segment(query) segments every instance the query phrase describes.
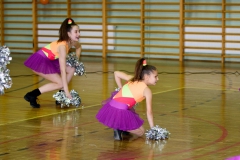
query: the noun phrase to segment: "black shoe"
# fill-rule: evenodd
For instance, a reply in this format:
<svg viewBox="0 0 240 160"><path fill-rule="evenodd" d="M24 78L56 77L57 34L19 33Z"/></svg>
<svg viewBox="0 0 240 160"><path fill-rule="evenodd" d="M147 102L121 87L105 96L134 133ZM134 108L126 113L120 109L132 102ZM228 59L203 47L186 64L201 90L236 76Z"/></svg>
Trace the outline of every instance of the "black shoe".
<svg viewBox="0 0 240 160"><path fill-rule="evenodd" d="M114 130L114 139L117 140L122 140L122 134L121 136L122 132L121 130Z"/></svg>
<svg viewBox="0 0 240 160"><path fill-rule="evenodd" d="M40 106L37 102L37 100L36 102L37 98L33 96L32 96L30 92L28 92L24 97L25 100L31 103L29 104L34 108L40 108Z"/></svg>
<svg viewBox="0 0 240 160"><path fill-rule="evenodd" d="M122 134L127 136L131 134L130 133L126 131L122 131Z"/></svg>

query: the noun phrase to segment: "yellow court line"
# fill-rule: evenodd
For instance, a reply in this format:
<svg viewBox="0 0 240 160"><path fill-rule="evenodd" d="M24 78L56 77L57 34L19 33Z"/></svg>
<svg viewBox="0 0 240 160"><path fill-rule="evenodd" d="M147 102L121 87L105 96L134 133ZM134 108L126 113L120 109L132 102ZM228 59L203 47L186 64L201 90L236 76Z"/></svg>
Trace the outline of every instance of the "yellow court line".
<svg viewBox="0 0 240 160"><path fill-rule="evenodd" d="M39 116L34 117L26 119L18 120L19 121L14 121L2 124L0 124L0 126L6 125L19 122L25 121L38 118L49 116L54 115L61 113L63 113L76 110L82 109L89 108L101 105L100 103L98 104L96 104L88 106L82 108L82 107L70 109L65 111L61 111L50 114ZM221 89L215 89L205 88L189 87L180 87L182 88L177 88L169 90L158 92L153 93L153 95L164 93L178 90L183 89L200 89L215 90L223 90ZM227 91L229 91L228 89Z"/></svg>
<svg viewBox="0 0 240 160"><path fill-rule="evenodd" d="M0 124L0 126L1 126L14 123L25 121L38 118L49 116L54 115L61 113L65 113L71 111L82 109L88 108L100 105L101 104L93 104L95 105L91 105L83 108L81 107L70 109L65 111L61 111L50 114L39 116L34 117L26 119L18 120L19 121L14 121L2 124Z"/></svg>
<svg viewBox="0 0 240 160"><path fill-rule="evenodd" d="M180 87L182 88L177 88L169 90L158 92L153 93L153 95L162 93L169 92L182 89L185 87Z"/></svg>
<svg viewBox="0 0 240 160"><path fill-rule="evenodd" d="M82 107L70 109L65 111L61 111L50 114L38 116L30 118L20 120L16 121L14 121L6 123L0 124L0 126L6 125L19 122L25 121L38 118L49 116L54 115L61 113L65 113L71 111L82 109L94 107L102 104L99 104L101 103L97 104L96 104L88 106L82 108ZM182 89L180 88L176 88L178 89L174 89L160 92L152 93L154 94L158 94L172 91Z"/></svg>
<svg viewBox="0 0 240 160"><path fill-rule="evenodd" d="M237 91L238 90L230 89L219 89L205 88L191 87L185 87L183 88L190 89L196 89L209 90L220 90L231 91L235 92L233 91Z"/></svg>

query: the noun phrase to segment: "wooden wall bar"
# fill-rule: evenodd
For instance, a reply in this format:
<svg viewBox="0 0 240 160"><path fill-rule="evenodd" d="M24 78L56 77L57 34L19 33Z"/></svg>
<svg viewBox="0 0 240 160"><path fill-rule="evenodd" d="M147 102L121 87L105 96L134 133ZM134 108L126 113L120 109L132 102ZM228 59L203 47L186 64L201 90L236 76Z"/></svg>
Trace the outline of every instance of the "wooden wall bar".
<svg viewBox="0 0 240 160"><path fill-rule="evenodd" d="M225 1L227 0L222 0L222 34L223 36L224 35L223 37L222 35L222 48L221 58L221 62L224 63L225 61L225 45L226 41L225 43L225 14L226 6Z"/></svg>
<svg viewBox="0 0 240 160"><path fill-rule="evenodd" d="M171 57L173 57L179 59L179 55L180 51L179 50L180 46L179 41L179 1L172 2L166 1L152 1L147 2L144 2L145 8L144 13L145 11L145 15L144 19L145 23L146 21L144 30L145 34L145 50L144 54L147 56L154 55L160 58Z"/></svg>
<svg viewBox="0 0 240 160"><path fill-rule="evenodd" d="M184 16L185 18L184 9L185 11L184 4L184 0L180 0L179 9L179 61L181 61L182 62L184 58L183 53L184 55Z"/></svg>
<svg viewBox="0 0 240 160"><path fill-rule="evenodd" d="M71 13L71 17L75 20L77 24L82 25L90 25L94 27L85 28L81 28L80 26L80 37L88 39L92 39L92 40L85 42L81 42L82 46L90 46L97 49L90 49L83 47L82 51L85 53L91 53L91 55L101 55L102 57L106 57L106 53L107 39L106 33L107 35L106 28L106 11L105 13L106 7L106 1L108 0L95 0L91 1L73 0L69 0L71 5L71 9L70 7ZM86 32L91 33L91 35L86 35L81 33ZM102 44L102 48L96 48L96 47ZM95 39L99 40L96 42L94 42L94 38ZM100 35L96 33L100 33L101 31L102 35ZM98 27L101 26L100 28Z"/></svg>
<svg viewBox="0 0 240 160"><path fill-rule="evenodd" d="M39 49L38 43L47 43L49 41L37 40L42 37L51 37L57 39L58 35L38 35L38 26L42 24L60 24L67 17L71 17L80 25L102 26L99 28L80 28L80 31L92 32L92 35L81 35L81 37L93 39L93 42L82 42L82 45L95 46L101 45L102 49L89 49L83 48L83 52L90 55L102 56L104 58L111 56L122 56L129 57L133 56L137 57L152 56L158 58L166 58L177 59L180 61L187 59L212 60L217 60L222 63L234 58L240 58L240 54L237 54L240 50L239 44L240 40L240 13L237 9L240 5L240 3L235 3L224 0L220 2L195 1L179 0L162 0L158 1L148 0L133 0L129 1L113 0L96 0L89 2L78 0L61 0L63 1L50 0L49 4L44 5L40 3L40 0L31 0L23 2L16 0L0 0L1 16L0 30L1 38L1 45L7 45L15 53L32 53ZM94 32L102 32L102 36L94 35ZM58 28L52 29L44 29L56 32ZM94 39L100 39L102 42L94 42ZM110 31L114 33L114 37L109 35ZM208 14L208 16L197 16L196 15L204 15ZM208 30L217 30L215 33ZM109 26L114 26L114 28L109 28ZM205 38L201 38L204 34Z"/></svg>
<svg viewBox="0 0 240 160"><path fill-rule="evenodd" d="M140 46L143 44L143 34L141 30L142 27L144 22L141 20L143 12L141 9L143 4L142 0L136 1L126 1L116 0L114 1L107 1L106 4L107 26L115 26L115 28L110 30L109 28L107 32L114 32L116 36L112 37L108 37L108 39L110 39L114 40L114 44L111 44L114 48L114 50L107 49L106 52L109 55L118 55L122 54L127 56L132 55L136 55L141 58L142 52L141 48L144 46ZM107 46L111 45L107 44Z"/></svg>
<svg viewBox="0 0 240 160"><path fill-rule="evenodd" d="M141 57L145 56L144 55L145 49L144 45L145 47L145 32L144 34L145 26L144 28L145 24L145 19L144 21L145 13L144 15L145 11L144 13L145 9L144 0L141 0L141 7L140 22L141 23L140 26L141 24L140 31L140 40L141 38L140 43L141 43L140 50Z"/></svg>
<svg viewBox="0 0 240 160"><path fill-rule="evenodd" d="M38 50L37 43L38 45L38 41L37 36L38 38L37 29L37 23L38 25L37 20L37 5L36 1L32 1L32 23L33 27L31 28L33 28L32 33L33 31L32 39L33 37L33 53L37 51Z"/></svg>
<svg viewBox="0 0 240 160"><path fill-rule="evenodd" d="M234 54L225 54L224 57L227 58L240 58L240 54L235 54L240 52L240 48L239 45L240 41L239 38L234 39L230 39L231 36L238 37L240 36L239 27L240 29L240 20L239 16L240 12L238 8L240 7L240 3L228 2L227 4L225 1L225 11L224 9L225 17L223 17L223 18L225 22L225 32L223 33L223 37L224 35L226 39L225 40L226 44L225 48L225 52L234 52ZM232 7L231 8L231 9L228 8ZM228 29L228 30L226 29L227 27ZM233 31L228 31L231 30Z"/></svg>
<svg viewBox="0 0 240 160"><path fill-rule="evenodd" d="M3 0L0 0L0 10L1 8L0 13L1 19L0 17L1 23L0 24L1 24L0 28L1 28L0 32L1 30L1 45L4 45L4 13Z"/></svg>
<svg viewBox="0 0 240 160"><path fill-rule="evenodd" d="M105 58L106 58L106 51L107 49L106 50L107 40L107 26L106 11L106 1L108 0L102 0L102 57Z"/></svg>
<svg viewBox="0 0 240 160"><path fill-rule="evenodd" d="M27 2L15 1L17 2L12 1L8 1L2 0L1 3L2 8L1 11L1 26L2 30L1 35L1 44L7 45L12 51L22 53L28 52L32 52L33 49L32 31L33 30L32 25L32 4L31 2Z"/></svg>

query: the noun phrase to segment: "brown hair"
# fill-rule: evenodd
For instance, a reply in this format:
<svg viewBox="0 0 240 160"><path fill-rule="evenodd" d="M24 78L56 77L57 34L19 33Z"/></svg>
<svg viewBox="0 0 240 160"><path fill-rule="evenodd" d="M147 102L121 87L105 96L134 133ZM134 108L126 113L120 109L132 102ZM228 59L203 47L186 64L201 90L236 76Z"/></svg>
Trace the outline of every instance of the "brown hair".
<svg viewBox="0 0 240 160"><path fill-rule="evenodd" d="M143 61L146 59L142 58L138 60L135 66L135 69L134 76L131 80L132 82L137 81L143 80L145 74L150 75L150 74L152 71L156 71L157 70L156 67L155 67L151 65L147 65L143 66Z"/></svg>
<svg viewBox="0 0 240 160"><path fill-rule="evenodd" d="M71 40L70 39L68 35L68 32L70 32L72 28L72 26L73 26L77 25L72 18L66 18L62 23L60 28L59 31L59 37L58 42L67 41ZM69 24L68 21L72 22Z"/></svg>

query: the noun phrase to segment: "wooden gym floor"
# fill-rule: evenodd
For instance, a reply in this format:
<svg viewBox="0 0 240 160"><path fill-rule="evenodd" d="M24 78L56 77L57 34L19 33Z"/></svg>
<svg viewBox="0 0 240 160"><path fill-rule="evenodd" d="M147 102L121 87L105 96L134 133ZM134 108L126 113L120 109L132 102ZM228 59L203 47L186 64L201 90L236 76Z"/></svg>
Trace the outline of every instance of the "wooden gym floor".
<svg viewBox="0 0 240 160"><path fill-rule="evenodd" d="M157 66L159 73L159 80L157 85L151 87L153 94L153 100L154 120L155 124L167 129L171 134L169 140L155 141L147 141L145 137L139 138L132 136L124 137L124 141L114 141L113 136L113 130L106 127L101 124L96 120L95 115L100 108L101 101L109 97L110 93L115 89L116 85L114 81L112 71L117 70L124 70L132 72L137 59L117 58L108 58L106 61L101 58L91 57L84 57L80 60L86 65L87 77L82 76L74 77L72 81L69 85L70 89L75 89L79 93L82 100L82 105L76 109L74 106L63 108L56 106L53 97L54 92L44 94L39 97L41 108L37 109L32 108L23 98L26 93L47 82L41 78L33 75L31 71L22 64L28 55L10 55L14 58L8 66L13 82L13 86L9 89L5 90L5 94L0 96L0 160L33 160L37 159L46 160L106 160L139 159L143 160L150 159L179 160L186 159L223 160L235 156L240 155L240 98L240 94L238 90L240 86L238 72L234 74L240 67L238 63L227 63L223 66L218 62L191 62L187 61L182 64L177 61L163 60L159 60L148 58L148 63ZM138 105L136 109L139 114L145 121L144 125L145 129L149 129L148 123L146 117L145 101Z"/></svg>

